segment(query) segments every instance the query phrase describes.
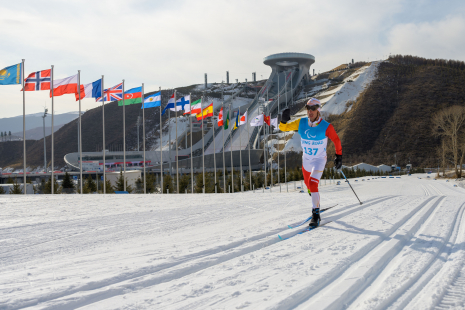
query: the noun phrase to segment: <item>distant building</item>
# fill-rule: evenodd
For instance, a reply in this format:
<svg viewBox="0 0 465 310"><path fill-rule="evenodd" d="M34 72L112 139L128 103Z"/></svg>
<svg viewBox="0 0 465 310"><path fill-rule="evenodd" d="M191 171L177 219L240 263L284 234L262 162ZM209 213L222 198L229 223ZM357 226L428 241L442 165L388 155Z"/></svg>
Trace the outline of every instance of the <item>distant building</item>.
<svg viewBox="0 0 465 310"><path fill-rule="evenodd" d="M346 168L356 170L362 170L376 172L380 171L383 172L389 172L391 171L391 167L387 165L381 164L383 165L376 166L364 163L362 163L352 166L343 166L343 168Z"/></svg>

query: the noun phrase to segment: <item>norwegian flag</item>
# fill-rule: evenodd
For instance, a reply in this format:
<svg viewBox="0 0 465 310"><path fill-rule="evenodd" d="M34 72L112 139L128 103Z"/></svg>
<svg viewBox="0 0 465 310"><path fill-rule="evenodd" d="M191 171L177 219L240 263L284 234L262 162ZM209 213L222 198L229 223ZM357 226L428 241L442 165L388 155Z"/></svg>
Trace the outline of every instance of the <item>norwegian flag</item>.
<svg viewBox="0 0 465 310"><path fill-rule="evenodd" d="M35 72L30 74L25 80L25 86L24 91L29 91L50 90L51 74L51 69L47 69L49 70L44 70Z"/></svg>
<svg viewBox="0 0 465 310"><path fill-rule="evenodd" d="M104 90L104 101L113 101L118 100L116 101L122 100L123 93L122 88L122 83L119 84L111 88L107 89ZM102 97L98 97L96 100L96 102L100 102L102 101Z"/></svg>

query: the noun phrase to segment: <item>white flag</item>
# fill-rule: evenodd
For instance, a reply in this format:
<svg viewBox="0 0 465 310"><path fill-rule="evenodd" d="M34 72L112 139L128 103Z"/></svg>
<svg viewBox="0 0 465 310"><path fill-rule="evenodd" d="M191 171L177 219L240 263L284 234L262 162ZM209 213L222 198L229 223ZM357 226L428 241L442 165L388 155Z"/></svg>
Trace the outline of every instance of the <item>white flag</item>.
<svg viewBox="0 0 465 310"><path fill-rule="evenodd" d="M251 122L250 121L250 126L262 126L263 124L264 119L263 114L261 114L253 118Z"/></svg>
<svg viewBox="0 0 465 310"><path fill-rule="evenodd" d="M278 119L276 118L270 120L270 125L276 127L274 128L279 128L278 125Z"/></svg>

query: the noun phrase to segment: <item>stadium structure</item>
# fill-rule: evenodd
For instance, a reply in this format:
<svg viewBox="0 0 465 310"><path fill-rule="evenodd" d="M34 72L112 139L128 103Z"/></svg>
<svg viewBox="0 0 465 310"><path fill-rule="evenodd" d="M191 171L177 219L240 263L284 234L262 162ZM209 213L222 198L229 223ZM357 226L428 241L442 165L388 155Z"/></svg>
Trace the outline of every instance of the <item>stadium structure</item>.
<svg viewBox="0 0 465 310"><path fill-rule="evenodd" d="M242 114L247 111L249 121L259 114L265 113L273 118L290 105L299 94L303 87L313 82L310 75L310 67L315 61L315 57L311 54L287 52L270 55L263 59L264 64L271 67L271 74L254 98L250 103L240 106L240 113ZM260 133L263 127L253 127L241 126L234 130L230 127L224 134L224 144L222 130L216 122L212 122L211 127L204 133L205 165L207 171L213 171L216 159L216 169L223 169L223 148L225 152L225 166L229 170L232 165L237 171L242 163L242 170L249 170L249 149L252 170L262 169L263 163L259 163L264 150L259 148ZM106 163L107 169L118 170L123 166L123 152L106 152ZM84 152L83 157L83 163L86 162L86 167L103 167L103 152ZM161 151L146 151L146 163L151 171L160 172ZM140 169L143 164L142 152L127 151L126 166L130 169ZM202 139L192 146L194 172L202 172ZM178 150L179 166L185 174L191 171L190 148ZM238 111L239 107L233 105L233 98L238 96L247 89L247 83L232 96L224 101L224 116L230 111L231 116ZM171 158L168 151L163 151L163 171L168 172L169 167L176 167L175 151L171 151ZM79 153L68 153L64 159L68 166L73 170L79 170ZM218 115L220 107L215 110L215 114ZM178 139L182 138L184 134L179 134Z"/></svg>

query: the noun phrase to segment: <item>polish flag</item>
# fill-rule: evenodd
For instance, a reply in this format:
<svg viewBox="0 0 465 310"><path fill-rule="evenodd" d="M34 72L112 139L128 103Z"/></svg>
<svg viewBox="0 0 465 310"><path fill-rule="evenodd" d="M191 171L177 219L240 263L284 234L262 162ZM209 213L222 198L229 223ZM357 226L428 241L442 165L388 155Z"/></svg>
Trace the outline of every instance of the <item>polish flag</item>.
<svg viewBox="0 0 465 310"><path fill-rule="evenodd" d="M73 94L77 93L77 75L75 75L63 79L55 80L53 82L53 95L54 97L63 95L64 94ZM50 92L50 97L52 97L52 92Z"/></svg>
<svg viewBox="0 0 465 310"><path fill-rule="evenodd" d="M247 111L241 116L239 124L240 125L246 124L247 120Z"/></svg>
<svg viewBox="0 0 465 310"><path fill-rule="evenodd" d="M220 127L224 125L223 114L223 109L222 107L219 113L218 120L218 127Z"/></svg>

